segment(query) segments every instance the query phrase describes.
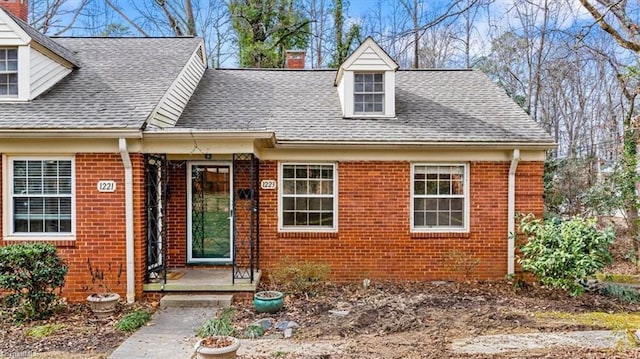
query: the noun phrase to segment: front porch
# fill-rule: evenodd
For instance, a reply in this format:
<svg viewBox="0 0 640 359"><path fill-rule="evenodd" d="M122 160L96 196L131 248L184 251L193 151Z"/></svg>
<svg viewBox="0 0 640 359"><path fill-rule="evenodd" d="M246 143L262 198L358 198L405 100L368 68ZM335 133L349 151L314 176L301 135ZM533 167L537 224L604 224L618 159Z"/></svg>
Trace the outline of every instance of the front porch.
<svg viewBox="0 0 640 359"><path fill-rule="evenodd" d="M144 292L251 293L255 292L261 277L259 265L259 193L258 182L259 160L252 154L235 154L228 156L173 156L169 160L166 155L145 155L145 161L146 259L146 270L142 287Z"/></svg>
<svg viewBox="0 0 640 359"><path fill-rule="evenodd" d="M243 292L255 292L261 277L261 272L257 269L253 274L253 281L249 278L242 278L238 279L234 278L231 266L224 268L177 268L167 270L167 275L166 282L160 278L144 284L143 289L146 292L209 292L213 293L218 292L232 293Z"/></svg>

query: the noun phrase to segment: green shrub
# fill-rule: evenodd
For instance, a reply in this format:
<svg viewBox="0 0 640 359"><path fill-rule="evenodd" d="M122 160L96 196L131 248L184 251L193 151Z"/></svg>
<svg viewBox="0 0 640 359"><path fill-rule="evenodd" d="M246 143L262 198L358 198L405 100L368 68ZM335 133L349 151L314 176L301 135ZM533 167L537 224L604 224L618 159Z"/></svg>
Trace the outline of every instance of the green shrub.
<svg viewBox="0 0 640 359"><path fill-rule="evenodd" d="M308 261L293 260L286 258L276 264L273 269L269 271L269 278L272 284L280 291L284 291L296 294L306 294L304 295L314 294L322 284L329 280L330 276L330 266L327 264Z"/></svg>
<svg viewBox="0 0 640 359"><path fill-rule="evenodd" d="M58 301L58 294L64 285L68 268L57 253L56 247L51 244L30 243L28 244L19 244L0 247L0 287L11 292L5 299L5 305L11 308L14 320L21 321L47 318L53 311Z"/></svg>
<svg viewBox="0 0 640 359"><path fill-rule="evenodd" d="M197 329L197 336L204 338L211 336L236 336L237 332L236 328L232 325L231 320L234 312L234 308L227 308L214 318L207 320L202 326Z"/></svg>
<svg viewBox="0 0 640 359"><path fill-rule="evenodd" d="M635 304L640 302L640 294L637 289L629 286L617 284L605 284L601 289L601 293L604 295L615 298L622 302Z"/></svg>
<svg viewBox="0 0 640 359"><path fill-rule="evenodd" d="M526 236L526 242L520 248L522 256L519 260L524 270L532 272L542 284L567 290L573 295L581 294L584 290L578 281L586 278L603 269L605 265L611 262L611 256L608 248L614 237L614 232L610 229L598 230L595 219L585 219L577 217L565 221L557 220L541 221L530 214L521 218L520 231Z"/></svg>
<svg viewBox="0 0 640 359"><path fill-rule="evenodd" d="M145 324L151 319L151 315L147 311L143 310L138 310L128 314L118 321L115 326L115 329L120 331L127 332L132 332L136 330Z"/></svg>

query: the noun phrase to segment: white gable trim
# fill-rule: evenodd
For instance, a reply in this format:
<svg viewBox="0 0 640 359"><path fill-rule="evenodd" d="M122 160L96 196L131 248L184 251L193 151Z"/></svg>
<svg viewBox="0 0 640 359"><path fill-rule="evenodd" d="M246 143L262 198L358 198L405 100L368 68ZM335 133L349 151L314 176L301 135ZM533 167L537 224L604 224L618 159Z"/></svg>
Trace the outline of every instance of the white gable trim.
<svg viewBox="0 0 640 359"><path fill-rule="evenodd" d="M205 72L207 66L207 62L203 43L200 43L192 54L190 58L177 77L163 96L161 100L154 109L147 120L147 126L154 128L159 128L174 127L185 108Z"/></svg>
<svg viewBox="0 0 640 359"><path fill-rule="evenodd" d="M0 46L22 46L27 45L33 40L30 36L6 14L5 10L0 8ZM11 33L15 36L10 36L9 33Z"/></svg>
<svg viewBox="0 0 640 359"><path fill-rule="evenodd" d="M335 80L334 85L338 85L342 79L343 73L345 71L395 71L400 67L371 37L367 37L360 45L340 66Z"/></svg>

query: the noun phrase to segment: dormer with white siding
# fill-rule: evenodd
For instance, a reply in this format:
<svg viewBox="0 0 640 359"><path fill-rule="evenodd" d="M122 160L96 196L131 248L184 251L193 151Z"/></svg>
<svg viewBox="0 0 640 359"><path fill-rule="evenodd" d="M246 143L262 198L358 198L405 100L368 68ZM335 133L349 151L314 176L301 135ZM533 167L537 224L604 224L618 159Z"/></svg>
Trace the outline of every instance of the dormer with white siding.
<svg viewBox="0 0 640 359"><path fill-rule="evenodd" d="M0 7L0 101L30 101L49 89L69 74L78 66L73 54L50 38L36 31L19 18Z"/></svg>
<svg viewBox="0 0 640 359"><path fill-rule="evenodd" d="M202 42L193 53L187 63L151 114L147 122L147 127L163 128L174 127L201 79L207 66L206 55Z"/></svg>
<svg viewBox="0 0 640 359"><path fill-rule="evenodd" d="M400 66L369 36L344 62L339 68L334 84L338 90L342 109L343 117L348 118L395 118L395 72Z"/></svg>

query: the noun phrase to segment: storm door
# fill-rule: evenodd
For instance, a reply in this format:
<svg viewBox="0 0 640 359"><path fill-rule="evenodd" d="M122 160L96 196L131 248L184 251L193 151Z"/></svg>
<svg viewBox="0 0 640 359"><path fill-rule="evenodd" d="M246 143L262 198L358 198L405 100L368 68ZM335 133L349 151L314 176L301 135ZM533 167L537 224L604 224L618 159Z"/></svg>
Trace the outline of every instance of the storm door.
<svg viewBox="0 0 640 359"><path fill-rule="evenodd" d="M187 259L189 263L231 263L233 257L231 240L232 236L232 174L230 163L207 162L195 162L189 164L188 195L188 232Z"/></svg>

